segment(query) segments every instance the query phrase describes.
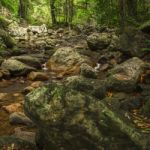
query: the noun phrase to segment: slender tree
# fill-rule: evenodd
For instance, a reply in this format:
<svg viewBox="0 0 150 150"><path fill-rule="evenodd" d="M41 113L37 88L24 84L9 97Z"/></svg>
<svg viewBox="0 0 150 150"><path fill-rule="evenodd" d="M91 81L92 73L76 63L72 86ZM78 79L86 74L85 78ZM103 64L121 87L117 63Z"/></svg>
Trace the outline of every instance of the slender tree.
<svg viewBox="0 0 150 150"><path fill-rule="evenodd" d="M29 5L29 0L19 0L19 8L18 13L20 18L26 20L28 19L28 15Z"/></svg>
<svg viewBox="0 0 150 150"><path fill-rule="evenodd" d="M56 25L57 24L56 15L55 2L55 0L50 0L50 11L51 15L52 25Z"/></svg>

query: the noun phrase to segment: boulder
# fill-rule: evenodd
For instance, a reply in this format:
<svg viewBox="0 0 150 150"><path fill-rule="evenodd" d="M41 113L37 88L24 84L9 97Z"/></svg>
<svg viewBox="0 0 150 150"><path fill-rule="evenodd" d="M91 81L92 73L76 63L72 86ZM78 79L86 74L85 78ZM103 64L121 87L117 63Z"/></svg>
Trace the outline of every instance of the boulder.
<svg viewBox="0 0 150 150"><path fill-rule="evenodd" d="M40 69L41 67L41 63L40 59L39 59L36 57L28 55L24 55L20 56L15 56L11 57L11 58L19 61L25 64L31 66L29 67L34 67Z"/></svg>
<svg viewBox="0 0 150 150"><path fill-rule="evenodd" d="M97 76L96 72L93 67L89 66L90 65L83 63L85 64L82 64L80 68L81 68L80 74L84 76L84 77L91 78L97 78Z"/></svg>
<svg viewBox="0 0 150 150"><path fill-rule="evenodd" d="M49 70L57 73L58 75L59 73L63 76L64 75L74 74L78 74L80 71L80 67L82 63L86 63L90 64L91 63L89 59L89 58L86 57L81 55L74 50L73 48L69 47L61 47L63 48L58 48L56 51L48 61L47 64L47 66Z"/></svg>
<svg viewBox="0 0 150 150"><path fill-rule="evenodd" d="M36 72L32 71L34 72L30 72L28 76L28 79L34 81L38 81L36 80L40 81L44 81L49 79L49 77L46 73L42 72Z"/></svg>
<svg viewBox="0 0 150 150"><path fill-rule="evenodd" d="M112 147L116 149L121 149L125 150L129 148L134 150L137 149L141 149L145 150L149 148L150 142L149 135L141 132L139 129L135 128L131 121L126 118L122 115L114 110L111 110L108 105L104 102L97 99L89 94L75 90L70 87L60 83L51 83L51 84L37 89L32 92L26 96L25 101L25 111L28 116L37 124L38 130L36 142L40 149L50 150L51 149L63 149L68 150L85 149L89 150L94 149L100 150L105 149L112 149Z"/></svg>
<svg viewBox="0 0 150 150"><path fill-rule="evenodd" d="M4 69L8 70L11 74L12 75L16 76L21 75L26 75L30 72L35 70L35 68L29 66L15 59L13 59L11 58L6 60L2 63L1 68Z"/></svg>
<svg viewBox="0 0 150 150"><path fill-rule="evenodd" d="M0 30L0 36L5 44L7 48L13 48L15 45L15 41L14 40L5 30L1 29Z"/></svg>
<svg viewBox="0 0 150 150"><path fill-rule="evenodd" d="M107 33L94 33L90 35L87 37L87 43L90 49L94 51L101 50L105 49L109 46L111 39L110 35Z"/></svg>
<svg viewBox="0 0 150 150"><path fill-rule="evenodd" d="M137 83L144 70L144 62L140 59L136 57L135 57L126 61L121 64L117 65L112 69L111 69L109 73L110 73L109 77L107 78L108 84L111 90L114 90L127 92L131 92L136 89L137 85Z"/></svg>
<svg viewBox="0 0 150 150"><path fill-rule="evenodd" d="M15 131L14 135L15 137L23 140L31 143L35 144L35 133L34 132L22 131L20 127L18 127L14 129Z"/></svg>
<svg viewBox="0 0 150 150"><path fill-rule="evenodd" d="M20 112L16 112L12 113L9 117L9 122L12 124L16 125L20 124L29 126L33 126L33 122L26 116L25 115L24 113Z"/></svg>

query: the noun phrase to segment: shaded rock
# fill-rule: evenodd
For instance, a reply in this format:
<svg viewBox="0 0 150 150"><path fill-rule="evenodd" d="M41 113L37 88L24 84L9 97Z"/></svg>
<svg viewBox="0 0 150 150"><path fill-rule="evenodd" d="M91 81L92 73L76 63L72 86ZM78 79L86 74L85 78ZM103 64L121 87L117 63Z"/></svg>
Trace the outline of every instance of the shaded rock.
<svg viewBox="0 0 150 150"><path fill-rule="evenodd" d="M10 76L10 75L9 71L3 68L2 70L0 67L0 79L3 78L9 78Z"/></svg>
<svg viewBox="0 0 150 150"><path fill-rule="evenodd" d="M23 107L21 103L14 103L7 106L4 106L2 107L5 111L9 113L20 112L23 110Z"/></svg>
<svg viewBox="0 0 150 150"><path fill-rule="evenodd" d="M110 89L111 89L119 91L130 92L136 89L137 85L137 83L144 70L144 63L141 59L134 57L117 66L111 70L110 71L110 75L107 80L108 80L108 85L109 83Z"/></svg>
<svg viewBox="0 0 150 150"><path fill-rule="evenodd" d="M44 81L49 79L49 77L46 73L42 72L30 72L29 76L28 74L28 79L33 81L37 80L40 81Z"/></svg>
<svg viewBox="0 0 150 150"><path fill-rule="evenodd" d="M84 78L83 76L73 76L66 78L65 83L66 86L71 88L72 89L82 92L84 92L88 94L92 95L97 98L99 99L103 99L106 95L108 85L107 84L107 80L105 81L106 80L101 80L101 81L97 79Z"/></svg>
<svg viewBox="0 0 150 150"><path fill-rule="evenodd" d="M40 149L44 149L46 150L53 149L57 149L61 148L66 150L85 149L89 150L94 149L100 150L103 149L111 149L113 145L116 150L121 148L121 149L125 150L129 148L134 150L137 149L144 149L146 150L149 146L149 140L148 135L135 128L132 123L128 121L119 113L115 111L110 109L105 103L91 96L86 93L77 91L69 87L59 83L53 83L51 84L37 89L32 92L26 96L25 105L25 110L27 114L38 126L39 130L37 136L37 143Z"/></svg>
<svg viewBox="0 0 150 150"><path fill-rule="evenodd" d="M11 74L16 76L21 75L25 75L29 73L30 72L35 70L35 68L29 66L17 60L13 59L11 59L11 58L6 60L2 63L1 68L3 68L9 71Z"/></svg>
<svg viewBox="0 0 150 150"><path fill-rule="evenodd" d="M87 37L87 43L90 49L94 51L101 50L105 49L106 48L109 46L111 40L109 39L111 38L109 34L107 33L100 33L102 34L96 33L95 33L91 34L91 35Z"/></svg>
<svg viewBox="0 0 150 150"><path fill-rule="evenodd" d="M13 136L2 136L4 137L0 137L0 149L3 149L1 150L6 149L7 149L11 147L13 144L15 149L32 150L37 150L36 146L30 142L25 141L20 139Z"/></svg>
<svg viewBox="0 0 150 150"><path fill-rule="evenodd" d="M13 38L4 30L0 29L0 36L4 42L7 48L13 48L15 46L15 42Z"/></svg>
<svg viewBox="0 0 150 150"><path fill-rule="evenodd" d="M35 144L35 133L33 132L22 131L20 127L16 128L15 127L15 131L14 135L15 137L23 140L31 143Z"/></svg>
<svg viewBox="0 0 150 150"><path fill-rule="evenodd" d="M81 68L81 70L80 74L84 76L84 77L91 78L97 78L97 75L95 70L93 69L95 68L93 68L87 64L83 63L85 64L82 64L80 68Z"/></svg>
<svg viewBox="0 0 150 150"><path fill-rule="evenodd" d="M143 33L138 31L134 28L129 27L127 28L126 28L124 32L120 37L120 41L121 47L120 51L125 54L129 56L136 57L142 57L149 53L149 52L144 50L147 48L149 48L148 44L147 46L146 44L147 38Z"/></svg>
<svg viewBox="0 0 150 150"><path fill-rule="evenodd" d="M140 30L145 33L148 34L150 34L150 21L145 22L144 24L140 26Z"/></svg>
<svg viewBox="0 0 150 150"><path fill-rule="evenodd" d="M117 35L113 34L112 33L111 40L110 44L108 48L108 49L112 51L120 50L121 49L120 40L120 39Z"/></svg>
<svg viewBox="0 0 150 150"><path fill-rule="evenodd" d="M17 125L15 124L20 124L29 126L33 126L33 123L27 116L26 117L24 113L20 112L16 112L12 113L9 117L9 122L12 124Z"/></svg>
<svg viewBox="0 0 150 150"><path fill-rule="evenodd" d="M29 67L41 68L41 64L40 60L36 57L27 55L24 55L20 56L15 56L11 58L19 61L25 64L31 66Z"/></svg>

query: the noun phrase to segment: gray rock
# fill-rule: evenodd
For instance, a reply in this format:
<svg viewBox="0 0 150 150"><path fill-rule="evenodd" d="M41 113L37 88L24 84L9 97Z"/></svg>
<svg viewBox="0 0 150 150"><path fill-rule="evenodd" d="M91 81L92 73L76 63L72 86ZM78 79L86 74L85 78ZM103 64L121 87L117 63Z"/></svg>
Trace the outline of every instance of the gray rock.
<svg viewBox="0 0 150 150"><path fill-rule="evenodd" d="M94 51L106 49L109 45L111 40L111 36L107 33L95 33L91 34L91 35L87 37L87 43L90 49Z"/></svg>
<svg viewBox="0 0 150 150"><path fill-rule="evenodd" d="M142 74L144 70L144 62L140 59L136 57L135 57L133 58L132 58L119 65L118 65L111 70L110 71L110 75L107 79L108 83L110 87L110 89L114 90L127 92L131 92L136 89L139 78Z"/></svg>
<svg viewBox="0 0 150 150"><path fill-rule="evenodd" d="M84 76L84 77L91 78L97 78L97 76L96 72L93 67L92 67L85 63L83 63L80 68L81 68L80 74Z"/></svg>
<svg viewBox="0 0 150 150"><path fill-rule="evenodd" d="M33 122L26 116L25 115L24 113L19 112L16 112L12 113L9 117L9 122L12 124L17 125L15 124L20 124L29 126L33 126Z"/></svg>
<svg viewBox="0 0 150 150"><path fill-rule="evenodd" d="M35 70L35 68L29 66L17 60L13 59L11 59L11 58L6 60L2 63L1 68L4 69L5 69L9 71L12 75L16 76L21 75L25 75L29 73L30 72Z"/></svg>
<svg viewBox="0 0 150 150"><path fill-rule="evenodd" d="M31 67L37 68L41 68L41 64L40 59L39 59L36 57L28 55L23 55L21 56L15 56L11 58L14 59L15 59L25 64L30 66Z"/></svg>

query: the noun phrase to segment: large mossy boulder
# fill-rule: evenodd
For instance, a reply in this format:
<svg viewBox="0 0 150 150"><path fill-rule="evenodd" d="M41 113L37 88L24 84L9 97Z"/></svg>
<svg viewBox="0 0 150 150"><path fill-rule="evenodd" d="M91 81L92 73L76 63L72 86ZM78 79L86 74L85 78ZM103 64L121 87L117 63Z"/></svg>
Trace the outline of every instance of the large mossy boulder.
<svg viewBox="0 0 150 150"><path fill-rule="evenodd" d="M135 90L137 86L137 83L144 70L144 62L140 59L136 57L135 57L126 61L121 64L117 65L117 66L110 70L110 74L108 78L107 77L108 84L111 90L114 90L127 92L131 92Z"/></svg>
<svg viewBox="0 0 150 150"><path fill-rule="evenodd" d="M52 83L48 85L37 89L28 94L25 99L25 104L24 106L26 114L34 121L38 128L37 139L37 144L40 150L55 150L60 149L69 150L84 149L89 150L94 149L92 150L112 149L116 150L120 149L124 150L128 149L133 150L145 150L149 148L149 134L143 134L140 130L136 129L132 123L119 113L115 111L110 109L108 105L104 102L97 99L86 92L74 90L71 86L59 83Z"/></svg>
<svg viewBox="0 0 150 150"><path fill-rule="evenodd" d="M58 48L56 51L48 61L47 64L48 69L51 71L58 73L58 74L61 73L62 75L65 74L69 75L70 74L78 74L80 72L80 68L81 64L85 63L92 64L88 57L86 57L82 55L81 55L72 48L70 47L61 47L63 48Z"/></svg>
<svg viewBox="0 0 150 150"><path fill-rule="evenodd" d="M15 76L22 75L26 75L30 72L35 70L35 68L29 66L15 59L14 59L11 58L6 60L1 64L1 68L7 70L11 73L11 75Z"/></svg>
<svg viewBox="0 0 150 150"><path fill-rule="evenodd" d="M111 37L109 33L94 33L90 35L87 37L87 43L90 49L94 51L106 49L109 45L111 41Z"/></svg>

